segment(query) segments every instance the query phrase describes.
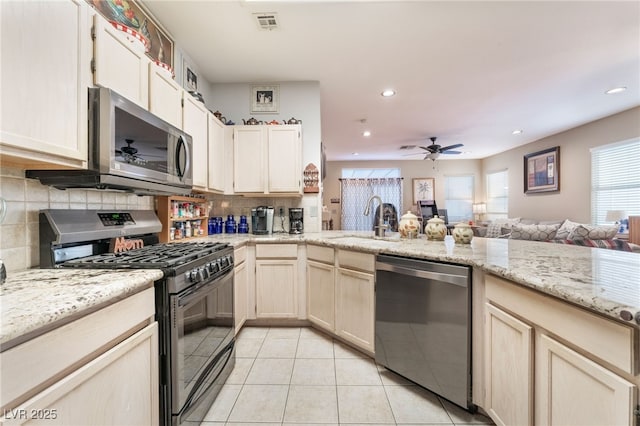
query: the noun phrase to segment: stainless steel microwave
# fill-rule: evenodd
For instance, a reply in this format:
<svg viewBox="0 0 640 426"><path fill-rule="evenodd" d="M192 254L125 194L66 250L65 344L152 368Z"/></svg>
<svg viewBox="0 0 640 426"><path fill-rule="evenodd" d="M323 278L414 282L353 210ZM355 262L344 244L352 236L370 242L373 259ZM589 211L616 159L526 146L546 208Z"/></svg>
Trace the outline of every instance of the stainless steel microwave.
<svg viewBox="0 0 640 426"><path fill-rule="evenodd" d="M92 188L122 190L142 194L188 194L192 188L192 137L108 88L89 88L89 146L87 170L28 170L26 176L40 179L41 183L61 189L70 188Z"/></svg>

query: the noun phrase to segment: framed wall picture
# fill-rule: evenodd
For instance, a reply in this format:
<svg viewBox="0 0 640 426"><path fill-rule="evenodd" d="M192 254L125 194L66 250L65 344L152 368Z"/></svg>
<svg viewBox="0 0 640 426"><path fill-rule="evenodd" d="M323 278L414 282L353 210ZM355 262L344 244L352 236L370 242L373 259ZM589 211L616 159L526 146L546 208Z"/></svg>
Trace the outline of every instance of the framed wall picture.
<svg viewBox="0 0 640 426"><path fill-rule="evenodd" d="M416 205L418 200L435 200L435 193L434 189L435 179L433 178L412 178L413 186L413 204Z"/></svg>
<svg viewBox="0 0 640 426"><path fill-rule="evenodd" d="M560 187L559 183L560 175L560 146L555 147L525 155L524 158L524 191L526 194L535 193L559 191Z"/></svg>
<svg viewBox="0 0 640 426"><path fill-rule="evenodd" d="M136 0L129 0L124 2L111 0L86 0L92 6L104 17L109 21L119 23L143 35L149 41L149 48L147 56L174 69L173 59L174 53L174 45L173 41L160 27L157 23Z"/></svg>
<svg viewBox="0 0 640 426"><path fill-rule="evenodd" d="M193 68L185 59L183 62L183 87L189 91L197 91L198 83L198 78L196 74L193 70Z"/></svg>
<svg viewBox="0 0 640 426"><path fill-rule="evenodd" d="M251 87L251 113L279 113L279 85L255 85Z"/></svg>

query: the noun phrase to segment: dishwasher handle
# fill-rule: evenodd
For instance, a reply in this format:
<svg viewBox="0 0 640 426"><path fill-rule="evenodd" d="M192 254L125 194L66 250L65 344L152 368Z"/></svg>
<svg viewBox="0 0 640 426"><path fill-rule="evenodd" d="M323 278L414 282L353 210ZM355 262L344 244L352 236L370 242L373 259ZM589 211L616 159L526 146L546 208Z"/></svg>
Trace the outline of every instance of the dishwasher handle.
<svg viewBox="0 0 640 426"><path fill-rule="evenodd" d="M376 271L381 270L415 277L429 279L443 282L467 288L468 284L468 277L464 275L457 275L411 268L386 263L376 262Z"/></svg>

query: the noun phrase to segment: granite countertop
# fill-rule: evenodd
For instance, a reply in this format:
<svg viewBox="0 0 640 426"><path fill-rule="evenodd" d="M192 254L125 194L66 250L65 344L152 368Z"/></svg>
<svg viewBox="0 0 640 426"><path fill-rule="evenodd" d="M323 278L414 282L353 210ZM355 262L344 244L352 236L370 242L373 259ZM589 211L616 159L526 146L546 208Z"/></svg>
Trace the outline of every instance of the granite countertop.
<svg viewBox="0 0 640 426"><path fill-rule="evenodd" d="M423 235L414 240L400 239L397 233L379 240L373 237L373 232L341 231L324 231L319 233L307 233L302 235L274 234L270 236L258 236L249 234L213 235L206 238L228 242L235 247L249 243L310 243L377 254L382 253L469 265L530 288L640 328L640 254L622 251L529 241L475 237L470 245L456 244L449 252L442 241L427 241Z"/></svg>
<svg viewBox="0 0 640 426"><path fill-rule="evenodd" d="M5 283L0 286L0 352L97 310L145 289L153 286L153 282L163 277L162 270L89 270L67 269L32 269L23 271L10 273Z"/></svg>
<svg viewBox="0 0 640 426"><path fill-rule="evenodd" d="M381 253L468 265L538 291L640 328L640 254L613 250L518 240L474 238L471 244L457 244L449 251L442 241L428 241L421 235L419 239L403 240L396 233L382 239L373 238L373 232L334 231L298 235L280 234L261 236L249 234L218 234L196 239L212 240L229 243L233 247L259 243L309 243L376 254ZM150 286L163 276L161 270L116 270L33 269L9 274L9 278L0 288L0 351L87 314Z"/></svg>

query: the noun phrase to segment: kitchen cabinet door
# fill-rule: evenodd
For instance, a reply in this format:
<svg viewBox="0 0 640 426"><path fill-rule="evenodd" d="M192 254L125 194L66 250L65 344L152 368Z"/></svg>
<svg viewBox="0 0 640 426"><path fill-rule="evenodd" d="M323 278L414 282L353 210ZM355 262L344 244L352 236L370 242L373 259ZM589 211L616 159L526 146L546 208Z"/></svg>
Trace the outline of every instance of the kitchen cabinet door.
<svg viewBox="0 0 640 426"><path fill-rule="evenodd" d="M182 122L182 97L183 90L171 77L168 72L151 61L149 64L149 111L177 128L181 128Z"/></svg>
<svg viewBox="0 0 640 426"><path fill-rule="evenodd" d="M46 165L51 165L75 168L86 168L88 156L87 134L88 88L91 84L91 32L90 9L85 0L68 0L64 1L0 1L0 13L2 17L0 59L2 64L0 100L3 107L0 111L0 154L4 163L14 163L26 168L41 168Z"/></svg>
<svg viewBox="0 0 640 426"><path fill-rule="evenodd" d="M17 424L38 424L47 423L69 425L112 424L152 425L159 423L158 338L158 328L155 322L98 357L41 392L11 412L18 413L26 413L25 417L36 415L33 421L19 416Z"/></svg>
<svg viewBox="0 0 640 426"><path fill-rule="evenodd" d="M232 165L225 163L225 125L212 114L208 114L208 137L209 141L208 162L208 187L210 191L214 191L220 193L224 193L225 189L225 184L226 168Z"/></svg>
<svg viewBox="0 0 640 426"><path fill-rule="evenodd" d="M331 332L335 332L335 269L333 265L312 261L308 261L307 265L308 319L313 323Z"/></svg>
<svg viewBox="0 0 640 426"><path fill-rule="evenodd" d="M297 294L298 277L297 268L297 260L273 259L256 259L256 318L298 318Z"/></svg>
<svg viewBox="0 0 640 426"><path fill-rule="evenodd" d="M146 109L149 109L149 69L150 59L146 56L144 48L137 42L132 42L124 32L116 29L105 19L98 15L94 15L94 81L95 85L109 88Z"/></svg>
<svg viewBox="0 0 640 426"><path fill-rule="evenodd" d="M536 424L543 426L550 425L564 426L571 425L633 425L637 387L623 378L581 355L549 336L542 334L537 337L535 382L536 388Z"/></svg>
<svg viewBox="0 0 640 426"><path fill-rule="evenodd" d="M374 274L342 268L337 268L336 279L336 334L360 348L372 354L374 353L375 302L374 285Z"/></svg>
<svg viewBox="0 0 640 426"><path fill-rule="evenodd" d="M533 327L519 320L487 302L486 306L485 335L485 384L486 390L485 395L487 412L498 425L533 425L533 419Z"/></svg>
<svg viewBox="0 0 640 426"><path fill-rule="evenodd" d="M188 134L192 136L192 148L193 154L192 159L193 181L193 188L207 191L208 179L208 116L208 112L204 105L193 97L187 92L183 92L183 112L182 129Z"/></svg>
<svg viewBox="0 0 640 426"><path fill-rule="evenodd" d="M268 186L267 191L270 193L302 193L301 179L302 175L301 159L302 155L301 128L299 125L267 125L268 145L268 152L267 156L268 160Z"/></svg>
<svg viewBox="0 0 640 426"><path fill-rule="evenodd" d="M233 135L234 157L234 193L265 193L265 180L264 147L266 144L266 126L235 126Z"/></svg>
<svg viewBox="0 0 640 426"><path fill-rule="evenodd" d="M247 318L247 297L248 275L247 265L245 261L240 264L236 264L234 271L234 305L235 309L234 313L235 319L235 333L238 334Z"/></svg>

